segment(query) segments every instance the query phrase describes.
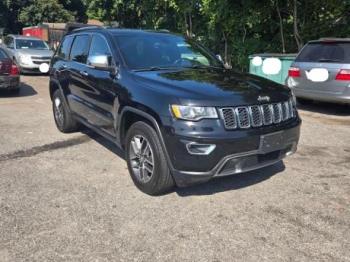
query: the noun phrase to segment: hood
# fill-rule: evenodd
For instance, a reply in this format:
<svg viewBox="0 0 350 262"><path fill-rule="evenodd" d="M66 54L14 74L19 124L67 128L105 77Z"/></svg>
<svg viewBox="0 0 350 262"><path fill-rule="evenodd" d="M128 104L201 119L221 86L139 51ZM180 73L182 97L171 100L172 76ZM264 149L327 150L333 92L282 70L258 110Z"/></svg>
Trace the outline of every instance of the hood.
<svg viewBox="0 0 350 262"><path fill-rule="evenodd" d="M269 102L277 102L289 100L290 95L290 90L286 87L266 79L253 75L236 72L232 70L218 69L184 69L186 70L168 71L158 71L136 72L134 75L135 79L142 84L145 84L151 88L155 88L179 99L181 104L189 104L198 105L202 104L216 106L227 106L250 105L262 103L266 103L267 101L258 100L259 97L269 98Z"/></svg>
<svg viewBox="0 0 350 262"><path fill-rule="evenodd" d="M52 50L42 49L44 50L32 49L18 49L17 51L18 55L22 55L39 56L46 56L51 57L53 56L53 52Z"/></svg>

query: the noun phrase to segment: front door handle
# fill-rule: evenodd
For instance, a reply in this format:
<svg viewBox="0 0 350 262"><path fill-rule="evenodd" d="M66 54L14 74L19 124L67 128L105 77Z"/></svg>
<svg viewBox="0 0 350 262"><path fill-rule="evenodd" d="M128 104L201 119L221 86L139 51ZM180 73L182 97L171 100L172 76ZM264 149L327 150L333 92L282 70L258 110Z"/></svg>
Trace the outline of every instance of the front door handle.
<svg viewBox="0 0 350 262"><path fill-rule="evenodd" d="M89 74L85 71L80 71L80 74L84 76L88 76Z"/></svg>

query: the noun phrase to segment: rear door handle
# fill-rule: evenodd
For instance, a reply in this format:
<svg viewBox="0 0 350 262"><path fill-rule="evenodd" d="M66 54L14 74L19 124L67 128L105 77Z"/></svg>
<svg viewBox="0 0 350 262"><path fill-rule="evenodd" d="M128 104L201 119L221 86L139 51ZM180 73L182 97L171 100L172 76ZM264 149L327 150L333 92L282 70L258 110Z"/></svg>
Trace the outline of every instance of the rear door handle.
<svg viewBox="0 0 350 262"><path fill-rule="evenodd" d="M80 71L80 74L84 76L88 76L89 74L85 71Z"/></svg>

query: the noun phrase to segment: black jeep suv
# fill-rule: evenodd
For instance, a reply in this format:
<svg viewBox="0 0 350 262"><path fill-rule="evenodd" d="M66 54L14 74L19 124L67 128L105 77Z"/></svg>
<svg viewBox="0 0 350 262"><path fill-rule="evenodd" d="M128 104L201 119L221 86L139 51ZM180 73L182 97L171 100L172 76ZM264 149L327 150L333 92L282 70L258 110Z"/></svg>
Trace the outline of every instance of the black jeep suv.
<svg viewBox="0 0 350 262"><path fill-rule="evenodd" d="M80 122L112 141L125 150L128 168L134 182L139 189L148 194L161 194L175 185L183 186L206 181L214 177L230 175L252 170L273 164L296 151L301 121L296 110L294 98L290 90L286 87L262 78L225 69L219 59L204 47L190 39L164 32L118 29L95 28L91 27L72 31L65 36L52 60L50 74L50 93L53 104L53 111L56 124L60 131L69 132L77 130Z"/></svg>

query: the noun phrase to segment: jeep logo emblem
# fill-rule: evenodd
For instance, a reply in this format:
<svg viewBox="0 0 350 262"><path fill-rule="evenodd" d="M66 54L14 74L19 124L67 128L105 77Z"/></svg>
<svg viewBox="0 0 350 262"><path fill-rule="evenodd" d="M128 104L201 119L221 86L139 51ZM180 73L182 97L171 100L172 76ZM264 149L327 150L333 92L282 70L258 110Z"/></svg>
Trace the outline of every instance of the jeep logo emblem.
<svg viewBox="0 0 350 262"><path fill-rule="evenodd" d="M260 102L269 102L270 101L270 97L268 96L260 96L256 99Z"/></svg>

